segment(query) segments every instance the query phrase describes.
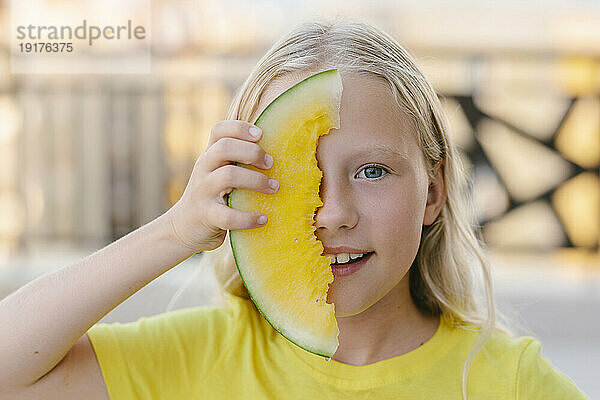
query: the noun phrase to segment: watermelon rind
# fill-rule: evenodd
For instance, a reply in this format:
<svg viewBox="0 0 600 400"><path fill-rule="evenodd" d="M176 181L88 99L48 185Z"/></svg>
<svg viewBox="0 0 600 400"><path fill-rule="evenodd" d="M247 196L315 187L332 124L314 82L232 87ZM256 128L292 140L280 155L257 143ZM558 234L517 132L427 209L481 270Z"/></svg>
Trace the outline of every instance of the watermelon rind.
<svg viewBox="0 0 600 400"><path fill-rule="evenodd" d="M248 293L252 301L255 305L257 309L265 319L275 330L281 334L288 340L297 346L311 353L330 359L333 354L318 349L317 346L311 346L303 345L299 343L284 332L284 327L280 326L273 322L267 313L264 312L253 294L253 292L247 285L243 270L239 267L239 258L237 254L236 242L230 233L230 243L237 270ZM337 69L330 69L310 76L286 90L275 99L264 109L256 120L254 124L260 126L265 116L269 114L275 105L288 96L293 96L297 89L309 82L319 78L334 79L338 79L340 90L341 88L341 78ZM339 129L339 114L334 117L334 126ZM341 90L337 95L338 110L341 99ZM232 207L231 200L231 195L228 198L228 206Z"/></svg>

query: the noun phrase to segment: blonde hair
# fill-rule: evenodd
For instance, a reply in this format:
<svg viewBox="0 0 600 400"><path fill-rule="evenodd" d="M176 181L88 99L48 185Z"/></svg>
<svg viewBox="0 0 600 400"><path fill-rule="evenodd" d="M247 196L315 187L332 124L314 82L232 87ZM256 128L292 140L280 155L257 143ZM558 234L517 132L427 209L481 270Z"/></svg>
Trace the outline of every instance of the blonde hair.
<svg viewBox="0 0 600 400"><path fill-rule="evenodd" d="M477 235L472 202L469 192L469 174L465 170L455 147L447 138L448 126L441 104L433 88L419 69L411 55L392 37L370 24L347 19L332 21L318 21L301 24L274 44L259 61L237 93L228 110L227 118L248 121L257 110L261 94L271 81L288 73L336 68L343 72L353 72L375 76L387 82L399 107L411 117L415 125L417 138L427 164L428 174L432 178L439 163L443 167L447 199L439 216L431 226L424 226L419 249L409 274L411 296L418 307L432 315L444 317L454 325L480 332L464 364L462 380L462 393L465 400L468 371L475 357L496 329L514 336L511 329L497 322L497 312L494 300L491 273L484 254L484 245ZM219 249L204 255L203 262L213 264L217 278L225 291L243 297L249 298L235 267L228 237Z"/></svg>

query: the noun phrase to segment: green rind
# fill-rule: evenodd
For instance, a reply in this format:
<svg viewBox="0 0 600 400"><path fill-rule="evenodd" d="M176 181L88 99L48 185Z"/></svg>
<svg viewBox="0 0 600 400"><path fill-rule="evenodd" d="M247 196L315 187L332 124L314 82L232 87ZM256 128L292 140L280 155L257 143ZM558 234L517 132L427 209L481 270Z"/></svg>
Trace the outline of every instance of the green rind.
<svg viewBox="0 0 600 400"><path fill-rule="evenodd" d="M306 78L299 82L282 93L275 99L264 109L256 120L254 124L260 124L263 117L278 100L280 100L290 95L293 95L294 90L299 86L309 80L312 80L317 77L339 73L337 69L332 69L317 73Z"/></svg>
<svg viewBox="0 0 600 400"><path fill-rule="evenodd" d="M252 301L255 305L257 309L260 313L271 326L275 330L278 332L288 340L297 346L313 354L327 358L331 358L332 355L322 354L311 349L302 346L283 333L282 329L274 325L269 318L258 305L250 290L246 284L242 273L237 264L237 260L231 239L231 234L230 236L230 242L232 245L232 250L233 254L236 264L236 268L247 291Z"/></svg>
<svg viewBox="0 0 600 400"><path fill-rule="evenodd" d="M236 247L231 235L230 233L229 238L232 251L235 262L236 268L247 291L252 301L261 314L270 325L278 332L288 340L297 346L307 351L316 355L330 359L333 354L323 354L308 348L302 346L291 339L282 332L282 328L277 327L260 307L258 303L253 296L253 294L246 283L243 272L240 270L236 253ZM263 117L271 108L279 100L291 95L299 85L318 76L322 76L328 74L339 74L338 69L332 69L330 70L326 70L310 76L299 82L282 93L276 98L264 109L256 120L254 124L259 127ZM231 200L228 196L228 206L231 207ZM238 162L233 164L238 165Z"/></svg>

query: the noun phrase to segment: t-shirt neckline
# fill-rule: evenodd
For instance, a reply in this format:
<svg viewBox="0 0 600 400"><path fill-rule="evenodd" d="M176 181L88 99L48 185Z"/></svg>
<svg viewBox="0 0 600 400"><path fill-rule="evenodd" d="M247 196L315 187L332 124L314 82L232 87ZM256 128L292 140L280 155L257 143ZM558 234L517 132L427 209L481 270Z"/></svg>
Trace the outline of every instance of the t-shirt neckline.
<svg viewBox="0 0 600 400"><path fill-rule="evenodd" d="M346 387L349 385L357 388L361 387L366 389L365 385L370 387L394 382L413 375L422 373L427 369L431 367L445 354L451 349L458 337L446 319L442 315L437 330L431 338L422 345L407 353L371 364L359 366L347 364L332 359L328 361L324 357L313 354L300 348L283 337L278 335L283 343L282 346L291 357L296 360L303 370L316 378L333 384L337 383Z"/></svg>

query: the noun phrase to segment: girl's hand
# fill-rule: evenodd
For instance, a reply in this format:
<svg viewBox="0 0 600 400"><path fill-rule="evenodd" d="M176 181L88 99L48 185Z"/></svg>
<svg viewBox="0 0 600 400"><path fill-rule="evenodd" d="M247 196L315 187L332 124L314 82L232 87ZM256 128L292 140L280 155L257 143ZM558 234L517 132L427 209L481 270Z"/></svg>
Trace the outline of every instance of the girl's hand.
<svg viewBox="0 0 600 400"><path fill-rule="evenodd" d="M247 122L235 120L224 120L213 125L206 151L200 155L195 164L183 195L167 212L174 233L180 243L195 252L213 250L223 243L227 230L249 229L263 226L267 223L265 214L238 211L227 206L226 196L235 188L249 189L268 194L277 193L279 185L274 179L274 187L269 185L270 180L265 174L234 165L234 162L251 165L263 169L271 169L274 160L257 143L263 133L259 128ZM261 215L266 219L260 224L258 220ZM251 135L254 130L256 136Z"/></svg>

